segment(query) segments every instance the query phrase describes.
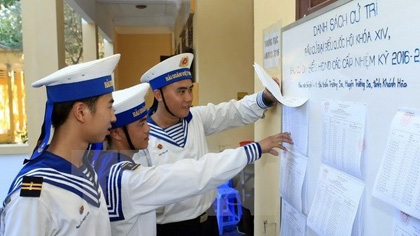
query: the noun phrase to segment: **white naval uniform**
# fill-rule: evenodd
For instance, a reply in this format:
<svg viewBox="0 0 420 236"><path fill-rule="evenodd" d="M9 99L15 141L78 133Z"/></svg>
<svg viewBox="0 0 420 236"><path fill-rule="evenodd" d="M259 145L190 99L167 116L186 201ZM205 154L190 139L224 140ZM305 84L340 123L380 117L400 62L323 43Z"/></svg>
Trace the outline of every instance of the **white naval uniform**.
<svg viewBox="0 0 420 236"><path fill-rule="evenodd" d="M257 120L263 117L265 111L269 106L263 102L263 92L246 96L242 99L238 101L233 100L223 103L217 105L211 104L191 108L190 115L177 124L164 130L155 124L151 118L148 118L148 123L151 128L149 139L148 151L150 152L152 166L159 166L166 163L174 163L183 159L193 159L198 160L208 153L208 147L206 141L206 136L236 127L242 126L253 123ZM157 213L157 220L158 224L162 224L182 221L196 218L206 211L213 204L217 191L216 193L216 185L213 190L177 203L168 205L164 207L163 214ZM135 157L141 160L143 157ZM144 159L138 162L144 163ZM228 155L224 155L228 158Z"/></svg>
<svg viewBox="0 0 420 236"><path fill-rule="evenodd" d="M94 184L91 180L95 181L98 179L92 170L90 173L86 167L83 173L79 171L67 161L49 152L44 152L42 155L26 164L12 185L10 192L4 203L4 209L1 215L0 231L0 235L44 235L72 236L89 235L97 235L106 236L111 235L110 223L104 197L98 183ZM42 188L38 197L20 196L21 188L22 175L35 177L43 179ZM49 164L44 163L47 157ZM94 176L90 176L92 172Z"/></svg>
<svg viewBox="0 0 420 236"><path fill-rule="evenodd" d="M112 235L156 236L156 216L155 209L176 202L212 189L232 178L244 168L246 164L261 158L261 150L258 143L253 143L244 147L229 150L216 154L208 154L198 161L191 159L182 160L175 163L151 167L145 167L135 163L131 158L115 152L102 153L93 163L97 172L103 189L106 194L112 231Z"/></svg>

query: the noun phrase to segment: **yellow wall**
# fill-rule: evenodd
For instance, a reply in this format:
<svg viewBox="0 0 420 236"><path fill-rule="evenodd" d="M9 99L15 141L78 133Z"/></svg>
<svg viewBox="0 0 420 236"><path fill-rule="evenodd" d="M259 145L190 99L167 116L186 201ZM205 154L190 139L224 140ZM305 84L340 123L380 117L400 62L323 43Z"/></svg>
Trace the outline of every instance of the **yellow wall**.
<svg viewBox="0 0 420 236"><path fill-rule="evenodd" d="M120 89L127 88L140 83L140 77L149 69L160 62L160 55L172 55L172 34L115 34L114 51L121 54L121 58L115 73L115 81L116 89ZM146 101L146 106L151 106L153 102L153 94L149 91Z"/></svg>
<svg viewBox="0 0 420 236"><path fill-rule="evenodd" d="M253 85L254 74L252 65L254 56L253 53L253 0L213 0L211 1L195 1L194 8L193 30L194 38L195 61L196 79L199 83L199 101L200 105L205 105L208 103L218 103L237 98L237 92L246 92L251 95L254 92ZM253 127L252 125L209 136L207 139L210 152L217 152L225 148L230 148L239 146L239 141L253 139Z"/></svg>
<svg viewBox="0 0 420 236"><path fill-rule="evenodd" d="M23 63L23 57L22 52L15 52L5 51L0 49L0 62L4 64L7 64L11 65L18 64L22 65Z"/></svg>
<svg viewBox="0 0 420 236"><path fill-rule="evenodd" d="M264 229L264 221L267 221L266 228L266 235L278 235L279 230L280 216L279 175L280 157L276 157L265 153L263 158L255 164L255 226L254 231L255 235L263 235ZM295 18L295 0L259 0L254 2L254 39L255 43L254 47L255 61L262 65L263 63L263 54L262 50L263 40L263 30L277 21L281 20L283 26L287 25L293 22ZM281 131L281 105L278 104L274 109L270 109L266 114L266 118L260 121L255 124L255 139L259 140L267 136ZM262 86L258 78L255 78L255 91L261 90ZM282 74L272 74L280 79Z"/></svg>
<svg viewBox="0 0 420 236"><path fill-rule="evenodd" d="M138 84L140 81L140 77L149 69L160 62L160 55L172 55L172 34L139 34L135 35L131 34L117 34L115 43L114 44L114 51L121 54L121 59L115 73L116 82L116 89L123 89Z"/></svg>

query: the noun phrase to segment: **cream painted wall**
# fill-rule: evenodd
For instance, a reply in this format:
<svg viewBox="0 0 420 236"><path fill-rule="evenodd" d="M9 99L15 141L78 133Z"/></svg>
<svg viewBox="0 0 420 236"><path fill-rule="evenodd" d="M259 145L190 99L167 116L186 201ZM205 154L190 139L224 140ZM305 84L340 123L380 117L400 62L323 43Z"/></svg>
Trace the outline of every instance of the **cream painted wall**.
<svg viewBox="0 0 420 236"><path fill-rule="evenodd" d="M99 58L98 49L98 29L95 23L89 23L83 20L82 21L82 31L83 51L83 58L84 62L95 60Z"/></svg>
<svg viewBox="0 0 420 236"><path fill-rule="evenodd" d="M199 83L199 104L204 105L208 103L218 103L237 98L237 92L245 92L252 94L254 90L253 83L254 74L252 65L254 56L253 51L254 42L253 37L253 0L213 0L211 1L195 1L193 25L194 43L196 70L196 79ZM243 140L253 140L253 125L240 128L207 137L210 151L217 152L225 148L230 148L239 146L239 142Z"/></svg>
<svg viewBox="0 0 420 236"><path fill-rule="evenodd" d="M115 53L121 53L121 58L119 64L115 72L115 79L116 89L121 89L129 87L139 83L140 81L140 77L149 69L160 62L160 55L172 55L172 34L116 34L115 36L114 49ZM148 107L153 101L151 92L149 95L146 101Z"/></svg>
<svg viewBox="0 0 420 236"><path fill-rule="evenodd" d="M254 235L279 235L280 213L279 178L280 157L276 157L265 153L263 158L255 164L255 197L254 230ZM291 23L295 21L295 0L259 0L254 2L254 47L255 61L262 65L263 63L263 54L262 50L263 38L263 30L277 21L281 20L283 26ZM266 114L266 119L259 121L255 124L255 139L259 140L266 136L281 132L281 105L276 105L275 109L270 109ZM260 90L262 86L258 78L255 78L254 83L256 91ZM281 74L272 74L272 76L276 76L281 80Z"/></svg>
<svg viewBox="0 0 420 236"><path fill-rule="evenodd" d="M22 0L21 3L22 14L23 50L25 54L24 63L26 89L28 129L29 138L28 145L1 145L0 150L0 199L3 200L13 179L21 168L24 159L28 158L34 147L39 136L44 116L46 97L45 87L39 88L32 88L30 85L34 82L64 66L64 43L62 22L63 16L63 0L46 0L42 1Z"/></svg>
<svg viewBox="0 0 420 236"><path fill-rule="evenodd" d="M27 112L29 147L19 147L14 144L12 148L19 149L12 152L7 152L4 148L1 153L11 153L15 154L20 153L24 154L31 153L35 145L40 134L41 127L43 122L46 98L46 92L45 87L39 88L32 88L30 85L34 82L55 71L65 66L64 55L63 0L48 0L37 2L30 0L21 0L22 16L23 48L24 54L25 87L27 102ZM51 37L44 37L48 35Z"/></svg>

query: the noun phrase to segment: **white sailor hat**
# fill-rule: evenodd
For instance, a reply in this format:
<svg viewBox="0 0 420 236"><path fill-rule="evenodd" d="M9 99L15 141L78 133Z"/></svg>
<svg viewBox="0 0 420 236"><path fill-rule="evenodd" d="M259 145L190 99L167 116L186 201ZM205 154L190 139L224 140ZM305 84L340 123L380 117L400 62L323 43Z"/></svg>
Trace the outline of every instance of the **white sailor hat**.
<svg viewBox="0 0 420 236"><path fill-rule="evenodd" d="M114 100L113 107L115 111L115 115L117 119L116 122L112 123L112 128L116 128L124 126L141 119L147 115L147 110L145 106L145 97L147 93L150 86L146 83L142 83L125 89L113 92L113 98Z"/></svg>
<svg viewBox="0 0 420 236"><path fill-rule="evenodd" d="M78 100L90 97L100 96L104 94L111 93L114 89L112 78L112 74L120 58L120 54L115 54L115 55L100 59L84 63L69 66L59 70L33 83L31 87L37 87L46 86L48 101L55 103L58 102L62 102Z"/></svg>
<svg viewBox="0 0 420 236"><path fill-rule="evenodd" d="M158 89L166 86L170 84L181 80L188 79L192 79L190 68L194 56L190 53L185 53L173 56L161 62L150 69L140 78L141 82L145 82L150 83L152 90Z"/></svg>
<svg viewBox="0 0 420 236"><path fill-rule="evenodd" d="M114 84L112 78L112 73L118 63L120 58L120 54L115 54L115 55L92 61L69 66L59 70L33 83L31 87L37 87L46 86L47 96L47 101L43 129L44 129L39 140L42 141L32 155L31 159L35 158L41 154L45 148L49 140L51 125L51 119L54 103L74 101L92 97L94 97L110 93L114 90Z"/></svg>

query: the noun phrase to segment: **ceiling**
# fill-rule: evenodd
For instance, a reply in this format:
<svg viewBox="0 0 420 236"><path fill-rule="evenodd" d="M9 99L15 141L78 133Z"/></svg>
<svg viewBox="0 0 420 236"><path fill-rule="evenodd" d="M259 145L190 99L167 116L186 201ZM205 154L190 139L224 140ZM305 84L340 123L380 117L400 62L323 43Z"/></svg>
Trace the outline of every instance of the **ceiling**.
<svg viewBox="0 0 420 236"><path fill-rule="evenodd" d="M186 12L181 9L189 8L189 1L185 0L96 0L96 3L102 5L109 13L113 19L114 26L117 33L169 33L174 31L174 26L180 12ZM139 9L135 7L138 5L145 5L146 9ZM190 12L186 10L187 14Z"/></svg>

